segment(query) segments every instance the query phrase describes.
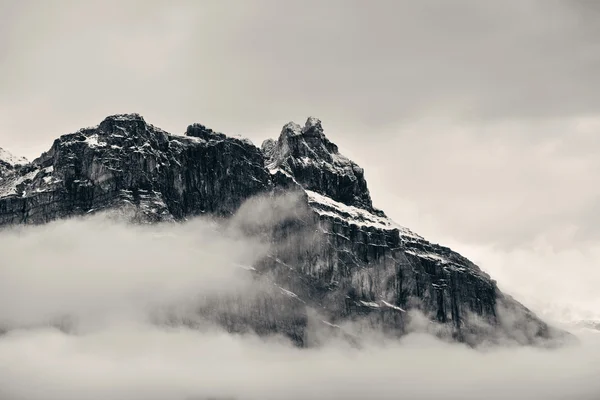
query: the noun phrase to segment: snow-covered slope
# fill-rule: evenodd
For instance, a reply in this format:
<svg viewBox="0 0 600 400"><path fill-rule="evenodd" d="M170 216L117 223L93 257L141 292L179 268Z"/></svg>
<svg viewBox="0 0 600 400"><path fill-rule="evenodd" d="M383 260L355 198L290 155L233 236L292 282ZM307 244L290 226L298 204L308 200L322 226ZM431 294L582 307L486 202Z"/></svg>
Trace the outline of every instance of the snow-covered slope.
<svg viewBox="0 0 600 400"><path fill-rule="evenodd" d="M353 206L349 206L331 199L331 198L310 190L305 190L309 203L319 215L332 217L360 227L371 227L384 230L398 230L402 237L417 239L423 239L422 237L414 233L409 229L398 224L393 221L388 217L375 214L367 210Z"/></svg>

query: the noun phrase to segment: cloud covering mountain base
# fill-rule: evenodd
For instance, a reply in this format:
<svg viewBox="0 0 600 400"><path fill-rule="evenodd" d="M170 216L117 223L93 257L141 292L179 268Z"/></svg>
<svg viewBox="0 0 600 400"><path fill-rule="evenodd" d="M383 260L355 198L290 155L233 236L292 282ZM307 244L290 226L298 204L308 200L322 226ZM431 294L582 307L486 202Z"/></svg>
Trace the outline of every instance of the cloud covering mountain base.
<svg viewBox="0 0 600 400"><path fill-rule="evenodd" d="M497 347L474 350L462 345L443 342L416 329L399 341L363 332L360 348L336 337L326 337L317 347L300 349L281 336L260 337L251 333L234 334L192 313L196 306L209 296L251 296L268 289L264 281L258 280L240 266L249 265L267 252L269 246L252 236L242 235L234 224L225 229L211 221L199 219L183 224L132 226L101 217L62 221L42 226L13 228L0 232L0 322L5 332L0 338L0 399L55 400L167 400L216 398L259 399L506 399L595 399L600 393L600 335L589 332L580 334L580 343L552 350L522 347ZM248 216L236 216L240 226L252 223Z"/></svg>

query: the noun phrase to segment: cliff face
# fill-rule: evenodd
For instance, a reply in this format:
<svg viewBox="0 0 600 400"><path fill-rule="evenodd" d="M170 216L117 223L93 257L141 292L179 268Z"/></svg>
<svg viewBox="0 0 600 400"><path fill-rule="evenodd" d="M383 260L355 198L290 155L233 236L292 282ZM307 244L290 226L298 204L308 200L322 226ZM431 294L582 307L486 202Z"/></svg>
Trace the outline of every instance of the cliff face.
<svg viewBox="0 0 600 400"><path fill-rule="evenodd" d="M262 228L260 234L268 237L272 244L270 254L254 266L256 274L274 279L272 289L250 301L224 300L204 309L203 313L233 331L253 330L262 334L283 333L300 345L308 344L305 329L309 321L309 310L315 310L321 317L318 321L333 329L348 319L395 336L405 333L410 320L408 311L417 309L444 328L441 334L474 344L508 338L524 344L560 335L519 303L501 293L492 279L467 259L447 248L432 243L392 221L381 211L373 207L362 168L339 153L337 146L328 140L318 119L309 117L304 127L291 123L285 125L278 140L266 140L260 150L247 140L229 137L198 124L188 126L185 136L171 135L147 123L138 114L109 116L97 126L58 138L50 150L31 163L18 168L5 166L0 179L0 225L42 223L59 218L115 209L137 222L177 221L200 214L228 217L256 194L297 192L294 216Z"/></svg>
<svg viewBox="0 0 600 400"><path fill-rule="evenodd" d="M109 208L123 208L133 210L136 220L160 221L178 219L201 213L228 215L234 212L244 199L270 187L270 177L263 167L263 157L261 151L247 141L226 137L206 129L200 125L191 125L184 136L171 135L146 123L140 115L118 115L106 118L98 127L80 130L76 133L63 136L56 140L50 150L4 182L0 188L0 224L13 223L40 223L67 216L78 215Z"/></svg>
<svg viewBox="0 0 600 400"><path fill-rule="evenodd" d="M304 128L292 122L285 125L277 141L267 140L262 144L262 149L268 159L267 166L271 171L280 170L291 176L305 189L319 193L341 203L362 208L374 212L363 169L356 164L339 153L337 146L325 137L321 121L312 117L307 120ZM375 214L383 215L380 211Z"/></svg>

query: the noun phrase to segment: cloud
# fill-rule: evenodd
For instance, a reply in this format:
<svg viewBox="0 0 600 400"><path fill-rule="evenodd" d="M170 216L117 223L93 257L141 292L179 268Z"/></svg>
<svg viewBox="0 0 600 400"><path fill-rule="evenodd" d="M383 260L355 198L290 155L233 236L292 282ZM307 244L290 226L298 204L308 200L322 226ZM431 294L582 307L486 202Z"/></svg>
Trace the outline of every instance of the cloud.
<svg viewBox="0 0 600 400"><path fill-rule="evenodd" d="M0 320L9 331L0 336L0 397L4 399L38 400L107 400L118 399L145 400L226 398L245 399L397 399L399 394L409 399L521 399L525 400L594 399L600 392L600 335L582 332L580 344L553 350L517 347L494 347L474 350L458 344L450 344L418 332L429 323L413 317L414 333L397 342L363 329L360 348L333 336L322 337L319 347L301 350L282 337L258 337L250 333L233 335L205 320L200 325L155 323L174 311L189 319L198 303L209 296L244 296L262 288L235 264L249 264L269 250L259 238L277 221L285 220L298 211L289 198L258 197L246 204L226 227L201 218L181 225L132 226L101 218L73 219L35 227L23 227L2 231L0 243ZM74 316L62 330L48 324L63 316ZM549 286L543 296L553 296Z"/></svg>
<svg viewBox="0 0 600 400"><path fill-rule="evenodd" d="M99 216L89 219L75 219L57 222L34 228L26 227L3 231L0 235L0 252L4 255L0 264L0 324L7 326L18 326L42 323L67 316L76 318L80 323L96 322L104 317L113 318L138 319L144 317L148 310L156 307L193 302L199 293L210 295L225 295L248 289L253 279L238 265L250 265L266 252L266 246L260 242L225 235L214 222L197 220L188 223L150 226L130 226Z"/></svg>
<svg viewBox="0 0 600 400"><path fill-rule="evenodd" d="M7 399L90 399L142 399L147 400L224 398L247 399L396 399L400 396L412 399L458 399L521 400L595 399L600 391L597 377L600 372L600 343L598 335L586 337L583 346L551 351L527 348L490 350L485 352L477 352L461 346L443 343L425 335L411 335L399 343L371 343L359 350L335 343L314 350L298 349L277 341L266 341L250 336L232 336L219 331L201 332L185 329L161 329L154 326L134 325L122 325L80 336L68 336L57 331L41 330L13 332L0 339L0 394Z"/></svg>

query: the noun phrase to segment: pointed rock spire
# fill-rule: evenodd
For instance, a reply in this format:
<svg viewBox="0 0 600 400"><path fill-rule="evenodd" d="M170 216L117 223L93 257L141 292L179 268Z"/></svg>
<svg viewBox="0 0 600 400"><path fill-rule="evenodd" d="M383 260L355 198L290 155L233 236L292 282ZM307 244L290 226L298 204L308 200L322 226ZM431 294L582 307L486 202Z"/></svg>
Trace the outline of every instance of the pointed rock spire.
<svg viewBox="0 0 600 400"><path fill-rule="evenodd" d="M120 133L135 134L146 130L148 126L143 117L139 114L135 113L129 114L117 114L106 117L98 126L98 130L102 133L112 134L113 133Z"/></svg>
<svg viewBox="0 0 600 400"><path fill-rule="evenodd" d="M322 194L347 205L359 207L370 211L379 212L373 208L363 170L355 163L339 153L337 146L326 137L321 120L315 117L309 117L303 127L293 122L285 124L277 141L268 140L263 143L262 149L267 159L267 164L270 169L282 169L291 176L306 189Z"/></svg>

